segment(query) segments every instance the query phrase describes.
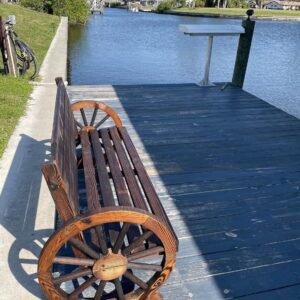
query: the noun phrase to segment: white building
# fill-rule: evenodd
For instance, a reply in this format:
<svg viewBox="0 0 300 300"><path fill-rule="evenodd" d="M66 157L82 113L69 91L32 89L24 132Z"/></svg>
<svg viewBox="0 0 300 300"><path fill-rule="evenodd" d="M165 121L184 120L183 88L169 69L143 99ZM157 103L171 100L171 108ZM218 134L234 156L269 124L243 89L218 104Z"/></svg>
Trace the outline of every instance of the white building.
<svg viewBox="0 0 300 300"><path fill-rule="evenodd" d="M300 10L300 2L286 1L279 1L273 0L273 1L266 3L265 2L264 8L267 9L284 10Z"/></svg>
<svg viewBox="0 0 300 300"><path fill-rule="evenodd" d="M250 8L258 8L259 7L256 1L254 0L249 0L248 3Z"/></svg>
<svg viewBox="0 0 300 300"><path fill-rule="evenodd" d="M264 8L267 9L283 10L283 5L278 1L272 1L264 5Z"/></svg>

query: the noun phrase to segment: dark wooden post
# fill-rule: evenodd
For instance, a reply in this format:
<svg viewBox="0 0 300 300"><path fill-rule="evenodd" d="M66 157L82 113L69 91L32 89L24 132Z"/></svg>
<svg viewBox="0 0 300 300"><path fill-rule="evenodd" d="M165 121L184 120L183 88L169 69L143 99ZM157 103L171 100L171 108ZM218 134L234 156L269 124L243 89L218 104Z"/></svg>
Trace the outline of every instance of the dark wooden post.
<svg viewBox="0 0 300 300"><path fill-rule="evenodd" d="M8 74L9 72L7 61L6 49L5 45L4 32L4 26L3 21L1 15L0 17L0 48L3 62L4 70L4 74Z"/></svg>
<svg viewBox="0 0 300 300"><path fill-rule="evenodd" d="M251 20L249 16L253 15L253 10L249 10L247 11L248 19L243 21L242 25L245 29L245 33L240 35L239 43L238 47L236 60L234 70L232 81L232 85L242 88L244 83L247 67L250 51L255 25L255 21Z"/></svg>

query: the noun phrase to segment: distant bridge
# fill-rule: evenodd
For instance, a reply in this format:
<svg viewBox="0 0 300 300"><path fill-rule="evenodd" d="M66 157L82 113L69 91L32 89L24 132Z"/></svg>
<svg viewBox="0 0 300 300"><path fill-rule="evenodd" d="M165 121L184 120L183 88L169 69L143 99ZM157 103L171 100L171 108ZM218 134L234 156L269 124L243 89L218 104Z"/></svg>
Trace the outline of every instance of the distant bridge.
<svg viewBox="0 0 300 300"><path fill-rule="evenodd" d="M98 13L103 14L104 10L104 2L106 1L102 0L88 0L88 3L90 7L90 9L92 13L96 12L100 12Z"/></svg>

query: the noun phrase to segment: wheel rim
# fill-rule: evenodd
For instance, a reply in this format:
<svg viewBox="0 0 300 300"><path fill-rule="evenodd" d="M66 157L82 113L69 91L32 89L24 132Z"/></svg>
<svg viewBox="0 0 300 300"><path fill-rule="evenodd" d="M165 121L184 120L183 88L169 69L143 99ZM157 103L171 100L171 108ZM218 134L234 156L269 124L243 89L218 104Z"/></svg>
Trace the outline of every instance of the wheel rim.
<svg viewBox="0 0 300 300"><path fill-rule="evenodd" d="M97 101L80 101L72 104L71 108L73 112L77 128L80 130L83 128L87 128L100 129L104 123L112 125L113 124L118 127L122 127L122 123L119 117L115 111L104 103Z"/></svg>
<svg viewBox="0 0 300 300"><path fill-rule="evenodd" d="M172 236L167 228L154 216L143 211L126 207L111 207L98 210L96 212L87 214L68 223L50 237L43 250L40 257L38 270L40 283L46 295L52 299L76 299L85 293L91 293L85 299L108 299L113 296L119 299L145 299L157 289L169 276L175 263L176 247ZM114 244L104 248L100 245L100 253L94 250L92 246L75 238L80 234L92 228L105 226L113 222L122 224L117 238ZM67 241L83 253L86 257L60 257L56 255ZM131 224L143 226L144 232L130 244L123 239ZM79 267L69 273L53 278L52 270L53 264L74 265ZM138 247L151 236L156 236L162 244L160 245L137 251ZM78 281L81 280L78 286L71 290L66 290L64 284L72 280ZM141 263L138 259L145 258L152 259L160 256L161 263ZM124 287L125 280L134 284L135 288L129 296ZM148 280L141 279L141 272L147 274ZM113 285L115 289L110 292L108 287ZM107 270L110 275L104 275Z"/></svg>

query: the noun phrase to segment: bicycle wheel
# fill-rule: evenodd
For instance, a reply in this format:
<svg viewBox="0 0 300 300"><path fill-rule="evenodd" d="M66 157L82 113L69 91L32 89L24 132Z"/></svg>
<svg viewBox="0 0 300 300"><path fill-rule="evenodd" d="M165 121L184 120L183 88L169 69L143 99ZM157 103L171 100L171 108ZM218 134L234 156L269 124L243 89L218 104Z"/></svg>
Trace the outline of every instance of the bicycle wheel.
<svg viewBox="0 0 300 300"><path fill-rule="evenodd" d="M30 79L34 79L37 76L39 68L37 60L35 55L32 49L24 42L18 39L17 38L16 43L21 50L22 56L21 54L20 60L26 61L25 69L25 73L28 69L30 69L33 64L33 73L30 78Z"/></svg>

